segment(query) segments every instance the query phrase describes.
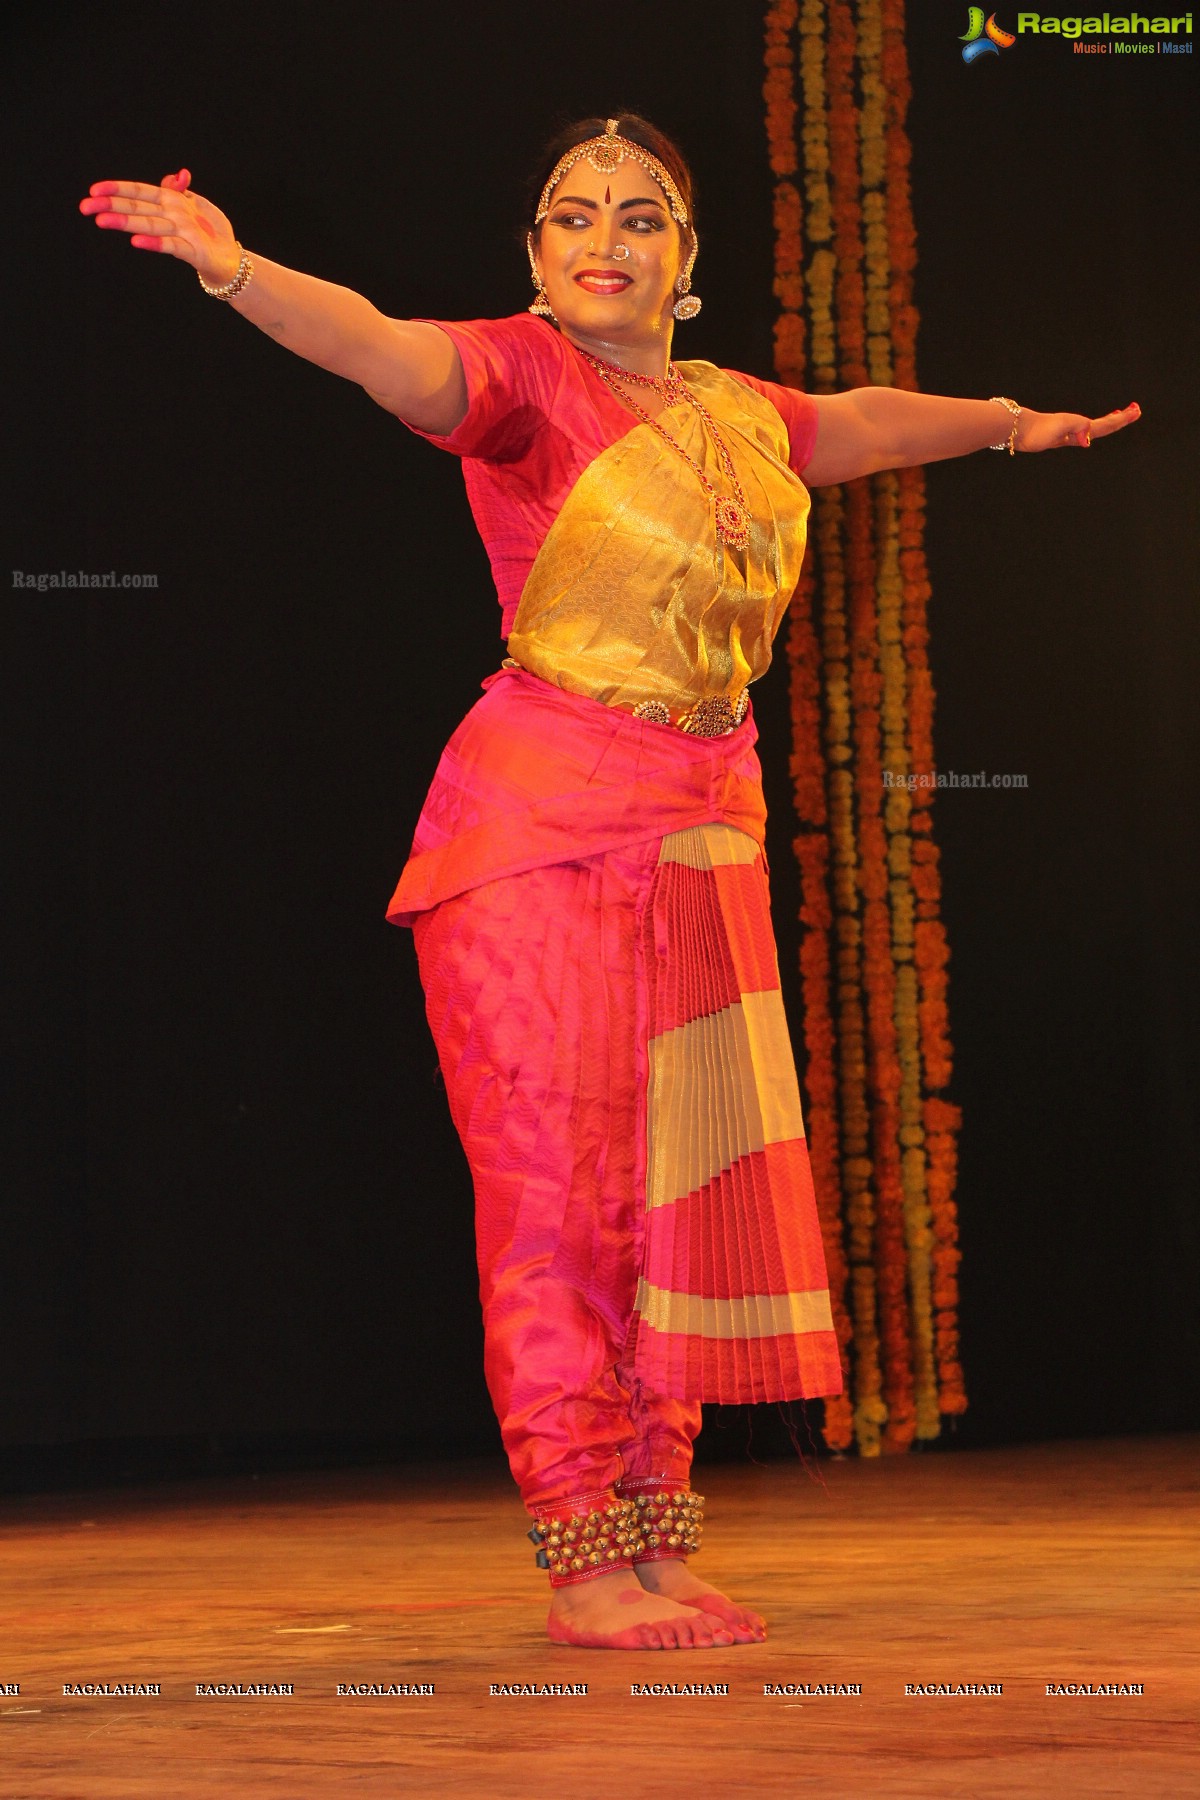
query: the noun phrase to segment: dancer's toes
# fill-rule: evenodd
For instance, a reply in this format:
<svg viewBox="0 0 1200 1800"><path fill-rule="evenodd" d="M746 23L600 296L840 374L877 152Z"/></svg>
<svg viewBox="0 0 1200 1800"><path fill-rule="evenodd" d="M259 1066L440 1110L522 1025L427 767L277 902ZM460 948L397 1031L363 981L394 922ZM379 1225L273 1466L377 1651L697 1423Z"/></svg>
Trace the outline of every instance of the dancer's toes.
<svg viewBox="0 0 1200 1800"><path fill-rule="evenodd" d="M715 1590L699 1594L686 1603L697 1607L703 1614L736 1634L740 1642L763 1642L767 1635L766 1621L762 1616L748 1608L740 1606Z"/></svg>
<svg viewBox="0 0 1200 1800"><path fill-rule="evenodd" d="M767 1636L766 1622L758 1615L739 1608L718 1609L704 1602L702 1612L717 1626L724 1628L736 1642L743 1643L764 1642Z"/></svg>
<svg viewBox="0 0 1200 1800"><path fill-rule="evenodd" d="M645 1589L634 1572L626 1569L554 1588L547 1628L552 1641L584 1647L631 1649L681 1649L707 1647L734 1641L728 1628L692 1606Z"/></svg>
<svg viewBox="0 0 1200 1800"><path fill-rule="evenodd" d="M641 1584L649 1591L695 1609L708 1619L712 1628L730 1633L734 1642L745 1644L764 1641L767 1634L766 1621L757 1612L739 1605L715 1588L691 1574L685 1561L679 1558L666 1558L637 1565L635 1571Z"/></svg>
<svg viewBox="0 0 1200 1800"><path fill-rule="evenodd" d="M689 1624L677 1626L677 1631L688 1631L691 1643L696 1647L729 1647L736 1642L734 1635L723 1622L712 1617L698 1610Z"/></svg>

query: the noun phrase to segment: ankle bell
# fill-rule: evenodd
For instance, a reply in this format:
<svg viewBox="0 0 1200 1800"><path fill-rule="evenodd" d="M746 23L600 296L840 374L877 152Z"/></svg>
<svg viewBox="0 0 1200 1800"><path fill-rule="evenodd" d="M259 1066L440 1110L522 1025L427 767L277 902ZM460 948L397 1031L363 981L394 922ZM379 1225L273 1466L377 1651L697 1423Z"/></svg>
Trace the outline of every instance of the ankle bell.
<svg viewBox="0 0 1200 1800"><path fill-rule="evenodd" d="M552 1587L588 1579L629 1566L645 1552L646 1545L641 1532L638 1506L633 1500L616 1498L575 1511L565 1507L540 1513L527 1535L536 1547L535 1564L548 1572Z"/></svg>
<svg viewBox="0 0 1200 1800"><path fill-rule="evenodd" d="M655 1490L635 1493L632 1498L639 1522L639 1532L645 1548L635 1557L635 1561L657 1560L667 1557L685 1557L699 1550L703 1525L704 1497L689 1489L660 1488Z"/></svg>

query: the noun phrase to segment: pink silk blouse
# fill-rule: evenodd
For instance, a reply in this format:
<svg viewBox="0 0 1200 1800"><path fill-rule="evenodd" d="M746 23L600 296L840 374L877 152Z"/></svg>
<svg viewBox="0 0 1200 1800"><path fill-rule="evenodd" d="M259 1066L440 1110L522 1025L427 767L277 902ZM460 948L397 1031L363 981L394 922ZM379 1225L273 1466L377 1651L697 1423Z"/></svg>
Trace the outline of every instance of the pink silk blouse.
<svg viewBox="0 0 1200 1800"><path fill-rule="evenodd" d="M469 504L489 557L502 611L502 636L512 631L520 598L541 545L580 476L599 455L641 424L548 320L525 312L505 318L458 322L430 321L452 339L462 359L468 391L468 413L454 432L443 436L411 429L430 442L461 457ZM722 371L770 403L786 431L787 465L799 477L811 457L817 433L817 407L811 396L792 388L736 371Z"/></svg>

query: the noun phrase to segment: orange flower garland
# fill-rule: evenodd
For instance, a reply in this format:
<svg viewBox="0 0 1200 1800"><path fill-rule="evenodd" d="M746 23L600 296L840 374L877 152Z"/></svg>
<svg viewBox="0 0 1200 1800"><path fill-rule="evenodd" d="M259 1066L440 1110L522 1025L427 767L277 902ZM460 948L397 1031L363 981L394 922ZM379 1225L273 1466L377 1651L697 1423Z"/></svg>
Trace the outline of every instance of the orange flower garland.
<svg viewBox="0 0 1200 1800"><path fill-rule="evenodd" d="M906 779L910 764L906 737L907 681L901 638L902 587L899 565L899 488L894 472L882 472L875 480L876 591L884 766L897 778L885 796L891 948L894 967L893 1008L896 1039L898 1132L901 1163L902 1204L911 1311L915 1435L923 1440L940 1434L932 1302L932 1243L921 1098L920 1034L914 949L915 898L912 888L911 798ZM884 22L881 0L859 0L857 46L862 104L859 121L865 240L868 375L873 384L889 385L894 374L888 309L892 253L887 229L888 95L883 74Z"/></svg>
<svg viewBox="0 0 1200 1800"><path fill-rule="evenodd" d="M881 1447L888 1452L908 1448L915 1430L906 1251L898 1131L899 1070L895 1054L894 980L887 901L886 840L882 822L883 779L879 743L881 685L877 664L875 573L869 482L857 479L846 487L846 541L850 594L855 760L860 892L863 900L863 967L868 1038L876 1224L874 1249L887 1421ZM841 378L846 386L866 385L865 299L857 111L853 94L856 28L847 0L832 0L828 7L826 83L838 271L835 286Z"/></svg>
<svg viewBox="0 0 1200 1800"><path fill-rule="evenodd" d="M807 1075L807 1131L837 1339L841 1355L844 1392L824 1402L824 1436L830 1448L844 1451L852 1442L850 1342L851 1326L846 1304L847 1268L842 1233L839 1168L841 1148L834 1066L835 1035L831 1004L830 930L833 922L828 887L830 857L821 741L820 656L814 625L812 558L808 558L792 606L788 643L793 742L791 765L796 811L802 828L794 843L801 877L800 918L804 928L800 954ZM804 374L806 336L802 278L802 202L793 177L797 164L795 145L794 57L789 37L797 20L798 0L782 0L768 9L766 29L768 152L775 183L776 295L781 308L775 330L775 364L783 379L799 386Z"/></svg>
<svg viewBox="0 0 1200 1800"><path fill-rule="evenodd" d="M927 657L929 587L923 548L924 486L921 470L902 470L815 492L812 553L793 604L788 644L801 901L806 1103L815 1181L847 1394L826 1403L825 1441L872 1455L939 1434L941 1414L963 1411L966 1400L958 1358L957 1223L953 1197L960 1110L932 1093L949 1080L952 1063L946 1000L948 948L940 914L940 871L931 829L932 784L909 788L909 775L932 774L933 691ZM915 387L914 240L908 174L911 155L905 124L910 91L901 0L771 0L766 9L765 98L776 239L775 368L780 379L819 393L868 383Z"/></svg>
<svg viewBox="0 0 1200 1800"><path fill-rule="evenodd" d="M852 762L849 645L845 610L846 572L842 490L826 490L816 511L816 542L823 601L822 640L832 885L837 956L838 1028L836 1044L842 1131L842 1191L844 1196L853 1337L853 1420L856 1443L863 1454L878 1454L889 1408L883 1391L877 1273L874 1252L876 1216L871 1145L862 978L862 930L859 909ZM804 0L799 20L806 195L812 236L824 244L834 236L834 211L830 185L831 147L825 103L826 87L824 8L819 0ZM808 284L815 386L831 389L836 379L835 254L819 247L811 260Z"/></svg>
<svg viewBox="0 0 1200 1800"><path fill-rule="evenodd" d="M918 316L911 297L916 248L909 177L911 146L904 124L912 92L906 53L904 0L881 0L882 75L887 101L885 160L887 233L891 262L889 293L896 385L916 389L915 345ZM926 1105L927 1190L933 1230L933 1272L939 1413L959 1414L967 1404L958 1350L957 1213L954 1198L961 1110L941 1100ZM941 886L930 811L935 790L930 784L914 793L913 828L923 834L913 845L917 919L914 953L920 992L919 1015L925 1087L936 1090L949 1083L952 1065L944 973L950 956L940 912ZM928 663L926 609L930 591L924 549L925 484L922 468L897 471L900 498L901 564L904 577L903 638L910 685L909 728L911 767L919 773L933 774L933 685Z"/></svg>

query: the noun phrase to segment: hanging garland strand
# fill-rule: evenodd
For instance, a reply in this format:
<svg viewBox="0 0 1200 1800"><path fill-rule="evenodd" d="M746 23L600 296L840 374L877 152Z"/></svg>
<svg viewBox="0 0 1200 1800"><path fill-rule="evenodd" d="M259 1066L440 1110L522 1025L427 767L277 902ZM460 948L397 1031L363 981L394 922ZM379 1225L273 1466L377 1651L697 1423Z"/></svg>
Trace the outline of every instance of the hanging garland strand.
<svg viewBox="0 0 1200 1800"><path fill-rule="evenodd" d="M899 1143L899 1079L894 1022L894 971L887 892L887 846L882 817L883 779L880 750L881 679L879 674L871 483L866 477L846 485L846 547L849 582L855 792L863 941L863 979L868 1042L869 1094L876 1219L874 1250L887 1423L881 1446L887 1453L907 1449L916 1431L908 1291L908 1267ZM837 270L835 285L840 388L866 386L866 325L858 110L854 98L856 30L848 0L829 0L826 78Z"/></svg>
<svg viewBox="0 0 1200 1800"><path fill-rule="evenodd" d="M835 1323L850 1391L826 1406L825 1441L872 1455L938 1435L941 1416L965 1408L957 1329L959 1255L954 1195L959 1109L940 1096L952 1067L946 998L948 948L940 913L940 874L931 818L932 783L909 789L908 776L932 773L933 688L929 670L923 472L905 469L814 493L812 555L793 603L788 642L793 729L792 776L799 829L806 1102ZM771 0L766 9L766 103L768 147L775 187L775 367L780 379L819 393L866 383L916 387L912 281L916 252L909 188L908 73L902 0Z"/></svg>
<svg viewBox="0 0 1200 1800"><path fill-rule="evenodd" d="M915 351L918 316L913 300L916 242L910 187L911 144L906 126L911 87L905 35L905 0L881 0L882 76L886 99L886 215L890 265L889 290L895 385L917 389ZM958 1309L957 1141L962 1109L932 1095L924 1104L927 1202L932 1221L932 1283L939 1414L960 1415L968 1405L959 1354ZM919 995L917 1006L924 1087L938 1091L949 1083L952 1067L945 974L950 955L941 914L940 850L933 840L931 810L935 790L931 783L913 792L912 883L915 895L914 960ZM934 691L928 657L927 607L931 592L924 549L925 479L920 467L897 471L903 604L902 632L909 688L909 746L912 771L932 775L934 768L933 731Z"/></svg>
<svg viewBox="0 0 1200 1800"><path fill-rule="evenodd" d="M853 1426L859 1452L867 1456L879 1454L888 1412L884 1391L875 1246L876 1211L872 1161L862 960L862 935L855 817L844 491L837 487L819 490L815 505L817 559L821 599L821 660L827 799L829 813L831 898L836 959L836 1052L841 1120L841 1185L846 1231L850 1310L853 1322ZM826 103L827 79L824 5L818 0L804 0L799 19L806 202L813 248L807 284L813 387L832 392L838 381L835 218L831 187L832 147Z"/></svg>
<svg viewBox="0 0 1200 1800"><path fill-rule="evenodd" d="M847 1272L841 1211L840 1138L837 1098L830 942L833 919L829 890L830 851L823 775L820 657L814 614L815 591L814 556L807 557L791 610L787 642L793 738L790 766L799 831L793 843L801 879L801 970L807 1130L831 1300L832 1317L842 1365L843 1393L824 1402L823 1436L830 1449L846 1450L853 1441L851 1346L852 1325L846 1302ZM794 32L799 0L779 0L767 9L765 98L769 157L773 176L776 267L774 290L780 309L775 329L775 365L784 380L800 388L806 385L802 222L803 210L796 182Z"/></svg>
<svg viewBox="0 0 1200 1800"><path fill-rule="evenodd" d="M894 981L892 999L895 1042L895 1095L898 1123L903 1225L908 1263L916 1437L935 1438L940 1430L932 1300L932 1232L927 1187L925 1138L922 1108L918 987L914 956L915 896L912 883L912 847L907 730L908 690L902 639L903 588L899 564L899 485L894 471L885 471L873 480L878 655L882 688L881 721L883 765L891 780L882 796L887 845L887 882ZM883 76L884 25L881 0L859 0L857 48L861 99L859 130L866 273L867 372L871 383L888 387L894 379L889 307L891 264L887 209L887 91ZM901 247L899 261L912 263Z"/></svg>

